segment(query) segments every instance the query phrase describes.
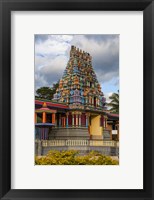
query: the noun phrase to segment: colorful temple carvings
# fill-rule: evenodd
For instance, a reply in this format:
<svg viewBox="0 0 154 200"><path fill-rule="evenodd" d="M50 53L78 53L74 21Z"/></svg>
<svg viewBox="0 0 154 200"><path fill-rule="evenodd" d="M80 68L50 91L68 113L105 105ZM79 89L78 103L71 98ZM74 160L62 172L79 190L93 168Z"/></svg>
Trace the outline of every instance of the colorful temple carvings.
<svg viewBox="0 0 154 200"><path fill-rule="evenodd" d="M72 46L71 49L70 54L70 58L64 71L62 78L59 83L59 87L54 95L53 101L61 103L65 103L69 105L70 109L85 109L100 110L104 110L105 108L105 99L99 83L98 82L96 75L92 66L92 58L89 53L80 50L74 46Z"/></svg>
<svg viewBox="0 0 154 200"><path fill-rule="evenodd" d="M61 138L70 139L71 137L79 139L84 138L98 139L101 140L103 139L103 132L106 127L106 100L102 91L101 92L101 87L98 81L94 70L92 66L92 58L89 53L82 51L72 45L70 52L70 57L67 64L66 68L60 81L59 82L59 86L57 89L53 99L51 101L50 105L48 101L48 107L43 106L42 108L36 109L36 114L42 119L42 123L52 123L53 128L49 136L50 139L57 139ZM52 112L54 108L56 112ZM47 113L51 110L50 114Z"/></svg>
<svg viewBox="0 0 154 200"><path fill-rule="evenodd" d="M102 148L100 146L100 142L112 140L112 129L113 125L118 127L118 123L119 118L114 115L109 115L106 106L106 100L102 91L94 70L92 64L92 58L89 53L80 50L74 46L72 46L70 52L70 57L67 64L66 68L64 71L53 99L50 101L45 102L38 100L35 101L35 113L36 139L43 140L48 140L52 145L47 147L50 148L59 149L61 150L70 148L77 149L82 151L82 153L87 151L94 150L94 146L85 148L85 146L81 147L85 142L89 145L93 141L100 149L96 148L96 150L102 152ZM67 145L61 146L63 140ZM107 119L111 120L109 124L107 124ZM71 143L69 148L68 143ZM117 137L119 139L119 132ZM44 153L40 153L41 156Z"/></svg>

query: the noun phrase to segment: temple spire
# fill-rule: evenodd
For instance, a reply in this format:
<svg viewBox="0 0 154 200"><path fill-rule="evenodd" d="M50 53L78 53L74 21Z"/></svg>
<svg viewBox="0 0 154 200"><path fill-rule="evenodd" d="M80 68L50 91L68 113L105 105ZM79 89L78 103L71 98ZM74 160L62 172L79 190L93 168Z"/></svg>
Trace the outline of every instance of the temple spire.
<svg viewBox="0 0 154 200"><path fill-rule="evenodd" d="M103 107L105 104L105 100L102 90L101 92L101 87L98 81L94 70L92 66L92 58L90 54L74 46L71 46L70 55L70 57L67 65L59 84L59 86L53 99L54 101L66 103L66 104L75 106L79 106L79 108L90 107L94 107L99 109L103 109Z"/></svg>

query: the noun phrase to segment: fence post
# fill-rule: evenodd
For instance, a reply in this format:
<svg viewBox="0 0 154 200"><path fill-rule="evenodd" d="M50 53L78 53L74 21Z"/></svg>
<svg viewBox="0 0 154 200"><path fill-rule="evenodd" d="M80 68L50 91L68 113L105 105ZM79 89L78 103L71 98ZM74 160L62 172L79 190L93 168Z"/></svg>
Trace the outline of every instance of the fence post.
<svg viewBox="0 0 154 200"><path fill-rule="evenodd" d="M38 140L38 156L41 156L42 154L42 141L40 140Z"/></svg>

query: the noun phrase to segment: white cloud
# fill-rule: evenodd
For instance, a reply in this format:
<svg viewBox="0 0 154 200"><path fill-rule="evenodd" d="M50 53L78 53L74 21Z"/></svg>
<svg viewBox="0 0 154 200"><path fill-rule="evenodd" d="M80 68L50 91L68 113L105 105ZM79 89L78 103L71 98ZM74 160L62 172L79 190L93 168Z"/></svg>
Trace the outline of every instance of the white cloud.
<svg viewBox="0 0 154 200"><path fill-rule="evenodd" d="M52 83L61 78L61 77L66 66L67 62L69 58L69 53L71 45L74 45L81 49L90 53L93 59L92 62L98 79L100 83L109 82L111 81L113 77L119 77L119 36L99 35L41 35L37 35L35 45L35 72L36 76L35 80L36 84L36 87L45 86L52 86ZM117 83L118 85L118 80Z"/></svg>
<svg viewBox="0 0 154 200"><path fill-rule="evenodd" d="M35 54L38 55L46 55L50 56L50 55L54 56L59 55L63 55L65 54L68 47L70 46L68 42L70 42L72 40L73 36L61 35L62 36L58 35L53 35L49 36L44 42L41 43L39 42L37 43L36 41L35 46Z"/></svg>
<svg viewBox="0 0 154 200"><path fill-rule="evenodd" d="M104 95L106 99L106 102L109 103L110 103L111 99L110 101L109 97L112 96L113 92L108 92L110 93L105 93Z"/></svg>

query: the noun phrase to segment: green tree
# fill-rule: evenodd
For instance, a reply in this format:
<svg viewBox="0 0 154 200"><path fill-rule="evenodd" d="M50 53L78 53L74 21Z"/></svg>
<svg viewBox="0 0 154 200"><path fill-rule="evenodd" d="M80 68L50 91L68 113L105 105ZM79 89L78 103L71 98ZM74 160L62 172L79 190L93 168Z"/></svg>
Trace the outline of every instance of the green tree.
<svg viewBox="0 0 154 200"><path fill-rule="evenodd" d="M53 84L52 90L54 95L56 92L56 90L59 86L59 80L57 83Z"/></svg>
<svg viewBox="0 0 154 200"><path fill-rule="evenodd" d="M118 113L119 115L119 90L118 93L114 93L108 98L111 100L110 103L106 104L111 108L109 110L113 113Z"/></svg>
<svg viewBox="0 0 154 200"><path fill-rule="evenodd" d="M52 99L54 94L56 93L56 89L57 89L59 85L59 80L55 85L54 83L52 87L42 87L36 90L36 91L37 96L35 96L39 98L51 100Z"/></svg>

